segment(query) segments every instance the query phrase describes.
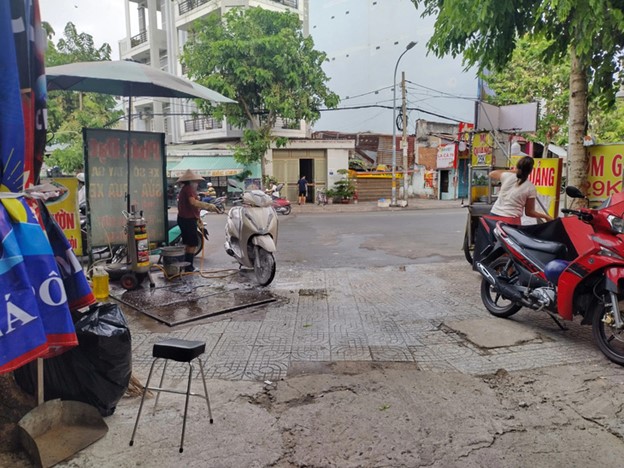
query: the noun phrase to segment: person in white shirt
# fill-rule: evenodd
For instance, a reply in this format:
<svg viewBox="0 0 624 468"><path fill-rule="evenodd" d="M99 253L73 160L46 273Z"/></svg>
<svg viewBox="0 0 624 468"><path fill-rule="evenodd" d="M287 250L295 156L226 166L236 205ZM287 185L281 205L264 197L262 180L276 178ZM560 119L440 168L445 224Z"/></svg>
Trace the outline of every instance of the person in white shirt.
<svg viewBox="0 0 624 468"><path fill-rule="evenodd" d="M280 194L276 184L274 182L271 187L266 192L274 198L280 198Z"/></svg>
<svg viewBox="0 0 624 468"><path fill-rule="evenodd" d="M554 219L547 214L537 211L535 208L537 193L535 186L528 179L534 165L533 157L525 156L518 161L515 170L495 170L490 172L489 177L494 180L501 180L501 187L496 201L492 208L490 213L495 216L510 218L510 222L519 224L523 213L527 216L550 221Z"/></svg>

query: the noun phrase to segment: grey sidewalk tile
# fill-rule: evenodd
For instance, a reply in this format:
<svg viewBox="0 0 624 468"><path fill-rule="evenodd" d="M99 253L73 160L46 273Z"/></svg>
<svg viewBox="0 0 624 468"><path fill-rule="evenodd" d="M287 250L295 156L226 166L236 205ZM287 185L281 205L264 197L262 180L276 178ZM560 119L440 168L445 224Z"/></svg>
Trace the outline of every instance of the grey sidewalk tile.
<svg viewBox="0 0 624 468"><path fill-rule="evenodd" d="M268 330L264 333L260 332L255 341L255 346L288 346L292 345L294 339L292 330L288 332L272 332Z"/></svg>
<svg viewBox="0 0 624 468"><path fill-rule="evenodd" d="M245 374L244 378L248 380L277 380L286 376L288 370L288 366L290 362L290 346L254 346L249 357L245 370Z"/></svg>
<svg viewBox="0 0 624 468"><path fill-rule="evenodd" d="M240 334L251 335L256 336L262 324L262 321L253 321L231 320L228 324L225 330L224 329L224 334Z"/></svg>
<svg viewBox="0 0 624 468"><path fill-rule="evenodd" d="M230 343L220 340L217 345L212 351L208 357L209 362L213 363L216 362L239 361L246 363L252 351L253 345L242 345L235 343Z"/></svg>
<svg viewBox="0 0 624 468"><path fill-rule="evenodd" d="M329 325L329 331L331 334L342 335L353 335L355 336L366 335L367 330L359 320L355 321L344 321L346 322L338 321L332 321Z"/></svg>
<svg viewBox="0 0 624 468"><path fill-rule="evenodd" d="M366 334L367 340L369 345L374 346L406 346L406 343L402 336L399 332L395 333L385 333L381 332L377 333L373 333L367 332Z"/></svg>
<svg viewBox="0 0 624 468"><path fill-rule="evenodd" d="M258 336L265 335L269 333L286 334L292 334L295 328L296 323L296 319L292 318L294 319L286 321L270 320L265 320L262 324L258 332Z"/></svg>
<svg viewBox="0 0 624 468"><path fill-rule="evenodd" d="M262 365L269 365L273 362L285 363L286 368L290 360L291 350L291 345L274 345L272 346L254 346L251 351L248 362L248 366L251 366L257 368Z"/></svg>
<svg viewBox="0 0 624 468"><path fill-rule="evenodd" d="M329 333L326 328L311 326L309 327L295 330L293 337L293 347L298 346L329 346L330 342Z"/></svg>
<svg viewBox="0 0 624 468"><path fill-rule="evenodd" d="M363 333L359 334L354 333L350 334L330 333L329 336L330 344L332 348L336 346L341 347L348 347L359 348L368 347L368 340L366 334Z"/></svg>
<svg viewBox="0 0 624 468"><path fill-rule="evenodd" d="M291 352L291 361L329 361L331 357L329 342L326 343L328 344L324 346L314 345L293 345Z"/></svg>
<svg viewBox="0 0 624 468"><path fill-rule="evenodd" d="M208 363L205 367L206 379L242 380L245 376L246 362L235 361L237 362Z"/></svg>
<svg viewBox="0 0 624 468"><path fill-rule="evenodd" d="M297 310L295 307L294 309L270 311L266 314L264 322L267 323L278 324L285 327L293 327L297 317Z"/></svg>
<svg viewBox="0 0 624 468"><path fill-rule="evenodd" d="M426 345L447 344L455 344L461 341L458 335L445 333L446 332L439 330L441 331L427 332L420 334L420 341Z"/></svg>
<svg viewBox="0 0 624 468"><path fill-rule="evenodd" d="M232 333L230 334L223 334L219 340L215 348L229 347L234 346L251 346L255 345L257 339L257 335L239 334Z"/></svg>
<svg viewBox="0 0 624 468"><path fill-rule="evenodd" d="M425 344L421 341L419 333L410 331L401 331L402 338L406 345L411 346L425 346Z"/></svg>
<svg viewBox="0 0 624 468"><path fill-rule="evenodd" d="M448 360L453 367L460 372L468 374L477 375L488 374L496 372L500 367L500 363L491 360L487 357L481 356L473 356L471 357L458 359Z"/></svg>
<svg viewBox="0 0 624 468"><path fill-rule="evenodd" d="M407 346L375 346L371 345L370 349L373 361L402 362L407 362L415 360Z"/></svg>
<svg viewBox="0 0 624 468"><path fill-rule="evenodd" d="M371 361L372 357L368 346L350 346L332 345L330 348L331 360L340 361Z"/></svg>

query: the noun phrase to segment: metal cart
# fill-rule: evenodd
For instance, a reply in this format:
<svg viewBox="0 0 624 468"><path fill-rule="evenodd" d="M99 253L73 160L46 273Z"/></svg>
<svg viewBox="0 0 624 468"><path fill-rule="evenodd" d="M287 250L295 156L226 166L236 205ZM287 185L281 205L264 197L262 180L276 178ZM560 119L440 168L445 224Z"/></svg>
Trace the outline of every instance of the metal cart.
<svg viewBox="0 0 624 468"><path fill-rule="evenodd" d="M495 188L492 184L489 178L489 174L493 167L491 166L475 166L469 165L468 205L466 205L468 213L463 244L462 248L464 252L466 260L471 264L473 263L473 258L475 234L480 218L484 215L488 214L496 199Z"/></svg>

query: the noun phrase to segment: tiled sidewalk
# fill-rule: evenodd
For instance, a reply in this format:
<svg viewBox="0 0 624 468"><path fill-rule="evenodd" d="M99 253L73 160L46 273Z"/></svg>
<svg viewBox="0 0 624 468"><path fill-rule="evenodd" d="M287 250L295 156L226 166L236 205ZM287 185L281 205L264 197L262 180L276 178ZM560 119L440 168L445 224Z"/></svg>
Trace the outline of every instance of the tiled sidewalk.
<svg viewBox="0 0 624 468"><path fill-rule="evenodd" d="M540 339L510 347L491 349L480 349L444 323L478 318L502 321L488 315L479 298L479 277L463 262L442 263L368 269L289 270L280 272L269 290L280 299L274 303L172 328L159 326L157 331L146 331L145 318L132 309L126 309L133 336L134 372L144 379L147 375L153 343L167 337L205 340L207 344L205 357L208 376L228 380L277 380L285 377L291 364L301 361L342 361L415 362L422 370L455 371L471 374L486 374L501 368L515 370L604 359L591 340L591 329L571 322L568 332L561 332L548 316L524 310L513 317L516 322L525 322L536 331ZM183 377L185 367L171 369L171 376ZM192 278L198 282L207 280Z"/></svg>

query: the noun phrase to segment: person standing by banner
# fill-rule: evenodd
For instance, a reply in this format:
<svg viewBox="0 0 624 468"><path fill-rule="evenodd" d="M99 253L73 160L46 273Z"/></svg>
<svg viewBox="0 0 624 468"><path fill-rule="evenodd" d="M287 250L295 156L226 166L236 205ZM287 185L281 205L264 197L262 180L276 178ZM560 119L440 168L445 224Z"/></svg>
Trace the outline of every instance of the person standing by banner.
<svg viewBox="0 0 624 468"><path fill-rule="evenodd" d="M180 228L183 242L185 246L185 262L189 263L185 270L190 273L195 270L193 263L196 249L199 244L199 240L197 232L197 227L200 220L200 209L204 209L215 212L218 212L217 208L212 204L200 201L197 189L198 183L204 179L189 169L175 182L183 185L178 196L178 211L177 222Z"/></svg>
<svg viewBox="0 0 624 468"><path fill-rule="evenodd" d="M497 199L491 210L491 215L510 218L514 224L520 224L522 215L549 221L554 219L547 214L539 212L535 208L537 193L535 185L528 179L534 167L534 159L528 155L519 160L514 170L494 170L489 173L490 179L501 181L501 188Z"/></svg>

